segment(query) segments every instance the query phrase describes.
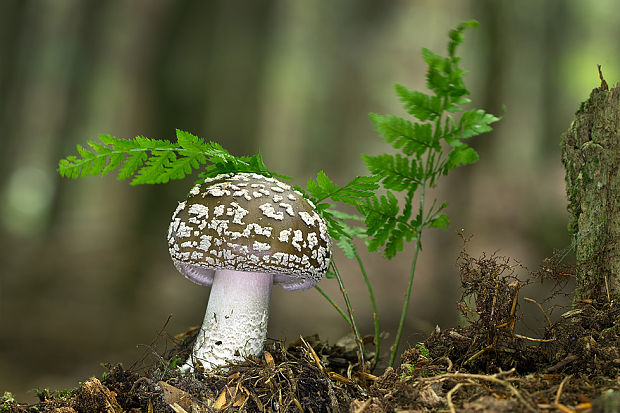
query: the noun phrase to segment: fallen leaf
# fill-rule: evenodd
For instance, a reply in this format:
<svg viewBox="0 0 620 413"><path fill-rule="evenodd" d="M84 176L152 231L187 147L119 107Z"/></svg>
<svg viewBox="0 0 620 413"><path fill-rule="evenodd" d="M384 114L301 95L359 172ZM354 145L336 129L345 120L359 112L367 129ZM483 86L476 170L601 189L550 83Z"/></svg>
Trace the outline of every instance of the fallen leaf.
<svg viewBox="0 0 620 413"><path fill-rule="evenodd" d="M176 403L182 408L187 411L191 411L192 400L190 394L167 383L161 380L158 384L163 392L163 396L165 403L171 406Z"/></svg>
<svg viewBox="0 0 620 413"><path fill-rule="evenodd" d="M221 410L226 404L227 403L226 394L226 389L224 389L220 394L216 400L213 406L213 408L217 410Z"/></svg>

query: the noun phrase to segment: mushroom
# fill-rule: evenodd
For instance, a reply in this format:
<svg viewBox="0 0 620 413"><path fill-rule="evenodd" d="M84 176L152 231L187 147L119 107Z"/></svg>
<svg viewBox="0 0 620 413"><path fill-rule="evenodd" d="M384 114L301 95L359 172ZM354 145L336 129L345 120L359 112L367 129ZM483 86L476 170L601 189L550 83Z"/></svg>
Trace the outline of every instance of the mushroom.
<svg viewBox="0 0 620 413"><path fill-rule="evenodd" d="M331 258L330 240L326 223L317 213L313 204L288 185L273 178L251 173L220 174L206 179L191 190L187 200L179 204L173 215L168 234L169 251L175 266L185 277L201 285L211 285L211 291L204 320L190 357L181 369L192 372L197 361L207 371L212 371L225 366L242 362L249 357L261 355L267 332L268 312L272 284L279 284L286 290L304 290L316 285L327 271Z"/></svg>

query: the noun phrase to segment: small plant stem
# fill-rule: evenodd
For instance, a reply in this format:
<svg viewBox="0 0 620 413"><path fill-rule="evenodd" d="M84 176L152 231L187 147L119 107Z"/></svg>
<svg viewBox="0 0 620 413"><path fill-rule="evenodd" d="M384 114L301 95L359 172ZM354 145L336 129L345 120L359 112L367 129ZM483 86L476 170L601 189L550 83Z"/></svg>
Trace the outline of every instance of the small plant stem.
<svg viewBox="0 0 620 413"><path fill-rule="evenodd" d="M394 344L393 345L388 367L392 367L394 364L403 332L408 309L410 301L418 255L421 248L421 234L424 223L422 219L416 231L416 244L409 277L408 285L404 301L399 324ZM424 206L424 198L426 182L422 183L420 190L419 213L421 217L423 216Z"/></svg>
<svg viewBox="0 0 620 413"><path fill-rule="evenodd" d="M367 287L372 308L375 334L374 340L375 342L375 354L370 371L375 370L374 369L378 362L380 354L380 328L378 316L376 303L372 286L368 278L365 268L361 259L355 247L353 247L354 253L362 274Z"/></svg>
<svg viewBox="0 0 620 413"><path fill-rule="evenodd" d="M352 326L351 321L349 317L333 300L333 299L318 286L313 287L326 299L343 318L349 326Z"/></svg>
<svg viewBox="0 0 620 413"><path fill-rule="evenodd" d="M346 308L350 319L350 325L354 334L358 347L360 367L363 371L365 368L365 352L363 342L359 333L355 320L352 307L349 298L348 294L345 288L341 277L337 267L334 260L332 260L331 265L333 269L337 279L339 287L344 299Z"/></svg>

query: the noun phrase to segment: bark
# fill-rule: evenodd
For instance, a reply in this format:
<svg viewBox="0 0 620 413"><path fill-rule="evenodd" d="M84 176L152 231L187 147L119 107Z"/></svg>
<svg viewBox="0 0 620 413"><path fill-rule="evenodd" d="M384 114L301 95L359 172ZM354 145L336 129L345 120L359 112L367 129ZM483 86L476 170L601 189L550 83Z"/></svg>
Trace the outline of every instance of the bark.
<svg viewBox="0 0 620 413"><path fill-rule="evenodd" d="M620 296L620 223L618 205L620 198L620 178L618 172L620 160L620 114L619 85L609 90L601 75L602 87L593 90L588 100L583 102L562 142L562 161L566 170L566 187L570 217L569 230L573 236L576 248L577 270L575 301L591 300L617 304Z"/></svg>

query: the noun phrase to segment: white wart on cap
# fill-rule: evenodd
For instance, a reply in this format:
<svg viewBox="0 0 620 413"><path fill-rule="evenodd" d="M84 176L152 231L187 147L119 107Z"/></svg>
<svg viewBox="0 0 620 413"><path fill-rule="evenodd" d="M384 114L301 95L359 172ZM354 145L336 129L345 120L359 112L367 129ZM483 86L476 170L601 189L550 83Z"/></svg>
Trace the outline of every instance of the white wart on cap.
<svg viewBox="0 0 620 413"><path fill-rule="evenodd" d="M168 233L169 250L175 266L184 276L199 284L213 285L204 323L194 348L193 361L186 364L190 370L195 361L200 361L207 370L242 360L246 357L260 354L266 335L268 305L272 283L280 284L285 290L302 290L316 285L327 271L331 256L330 240L326 223L316 212L313 204L288 185L275 179L252 173L221 174L195 186L185 202L180 203L173 216ZM239 291L231 291L231 285L255 285L259 293L242 290L249 287L239 287ZM239 329L259 331L252 337L240 337ZM228 353L214 360L210 353L217 352L226 346ZM233 295L238 302L231 304Z"/></svg>

